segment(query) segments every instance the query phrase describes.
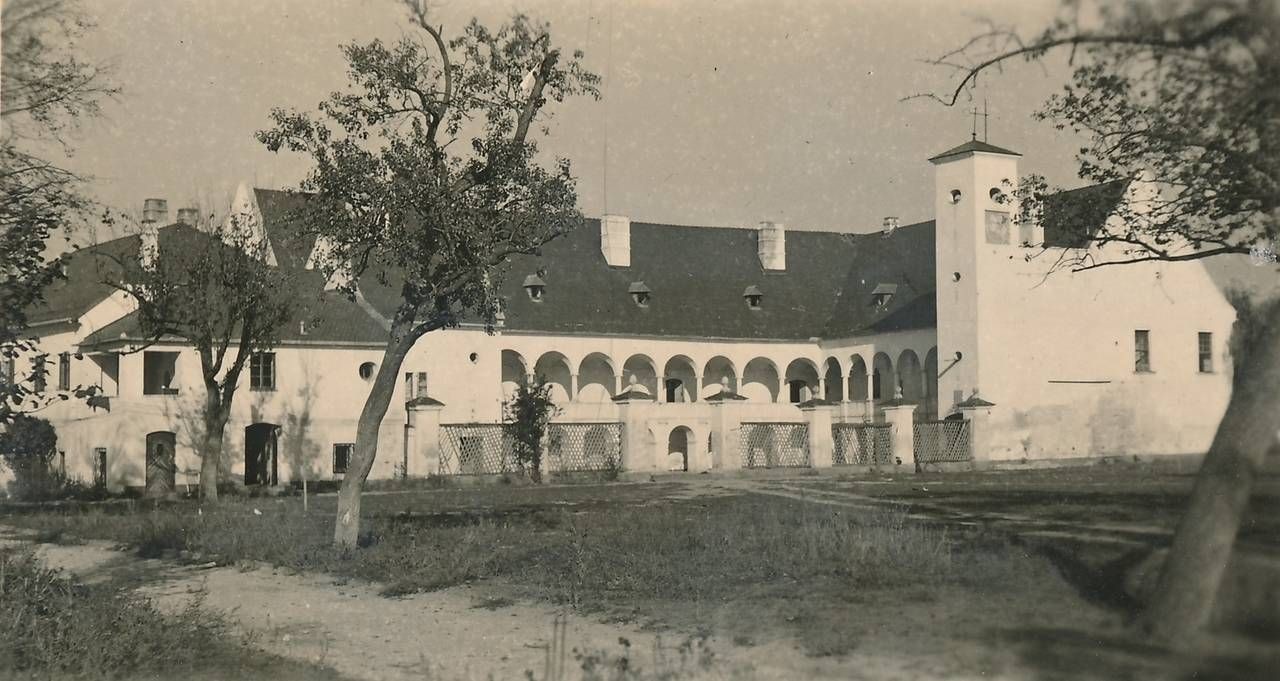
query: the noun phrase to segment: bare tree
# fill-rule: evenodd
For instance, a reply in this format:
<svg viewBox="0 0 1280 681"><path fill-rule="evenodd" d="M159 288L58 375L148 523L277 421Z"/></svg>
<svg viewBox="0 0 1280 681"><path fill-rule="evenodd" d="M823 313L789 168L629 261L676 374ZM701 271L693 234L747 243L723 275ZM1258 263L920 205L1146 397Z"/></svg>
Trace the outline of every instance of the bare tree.
<svg viewBox="0 0 1280 681"><path fill-rule="evenodd" d="M82 193L83 178L61 166L59 158L68 156L80 121L100 115L100 101L118 92L107 80L104 68L77 57L77 41L92 26L72 0L11 0L4 3L0 20L0 41L4 46L0 64L0 356L7 365L27 355L30 367L0 381L0 423L7 423L17 414L42 408L51 400L68 398L68 394L45 395L45 361L27 330L28 310L41 301L46 286L62 276L60 259L45 257L49 237L84 217L92 206ZM92 388L78 388L72 392L79 398L92 395Z"/></svg>
<svg viewBox="0 0 1280 681"><path fill-rule="evenodd" d="M383 358L358 421L355 454L340 489L334 538L336 546L355 547L359 532L361 492L376 456L379 427L391 400L403 360L416 341L428 333L456 325L461 315L472 314L491 324L500 304L497 292L509 256L536 252L543 244L582 222L568 161L560 158L550 169L539 166L531 129L548 115L546 104L580 94L598 96L596 76L582 69L580 51L562 65L562 51L553 44L548 28L520 14L494 31L474 20L452 41L431 22L424 3L406 0L416 32L389 46L380 41L343 46L348 63L351 91L335 93L320 105L321 116L273 110L274 129L259 132L259 139L273 151L285 149L310 155L316 164L301 188L318 193L304 222L314 228L330 253L326 269L346 271L352 296L362 276L374 273L399 289L399 303L391 316Z"/></svg>
<svg viewBox="0 0 1280 681"><path fill-rule="evenodd" d="M1078 155L1080 177L1100 183L1144 179L1152 191L1141 200L1120 204L1114 221L1095 233L1074 235L1080 247L1061 250L1057 265L1079 270L1147 261L1181 261L1232 253L1251 253L1274 261L1274 243L1280 218L1280 7L1272 0L1139 0L1123 4L1066 0L1057 19L1040 34L1024 38L1015 29L994 25L959 48L931 62L955 70L960 82L945 95L927 95L951 107L962 100L981 76L1014 60L1038 60L1055 51L1065 51L1072 73L1062 92L1051 97L1036 116L1089 139ZM1280 412L1280 302L1257 308L1241 302L1232 344L1237 364L1230 402L1205 459L1143 623L1151 633L1168 641L1186 640L1205 627L1247 503L1256 471L1277 442L1276 414ZM1052 202L1042 177L1024 179L1018 195L1022 220L1052 219L1069 226L1078 215L1052 215L1066 207ZM1121 257L1099 257L1099 247L1117 243ZM1076 210L1097 211L1101 207L1084 202Z"/></svg>

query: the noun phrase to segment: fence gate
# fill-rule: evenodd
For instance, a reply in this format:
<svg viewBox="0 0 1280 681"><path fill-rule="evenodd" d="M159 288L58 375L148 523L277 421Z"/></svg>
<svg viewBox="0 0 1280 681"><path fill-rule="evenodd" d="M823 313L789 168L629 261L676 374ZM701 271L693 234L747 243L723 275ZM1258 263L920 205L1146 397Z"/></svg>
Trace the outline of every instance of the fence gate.
<svg viewBox="0 0 1280 681"><path fill-rule="evenodd" d="M808 423L745 422L741 424L740 439L742 463L744 468L768 468L807 467L811 466L808 439Z"/></svg>
<svg viewBox="0 0 1280 681"><path fill-rule="evenodd" d="M891 424L868 423L836 423L831 425L834 444L833 465L891 465L895 462L893 449L892 428Z"/></svg>
<svg viewBox="0 0 1280 681"><path fill-rule="evenodd" d="M622 463L623 424L615 422L599 423L576 423L550 424L547 436L547 470L553 472L598 471L620 470Z"/></svg>
<svg viewBox="0 0 1280 681"><path fill-rule="evenodd" d="M972 460L971 430L969 421L964 420L917 421L914 426L913 439L915 458L918 463L963 462Z"/></svg>
<svg viewBox="0 0 1280 681"><path fill-rule="evenodd" d="M510 428L503 424L447 424L440 427L440 475L470 475L499 474L518 471L519 467L513 457L513 441Z"/></svg>

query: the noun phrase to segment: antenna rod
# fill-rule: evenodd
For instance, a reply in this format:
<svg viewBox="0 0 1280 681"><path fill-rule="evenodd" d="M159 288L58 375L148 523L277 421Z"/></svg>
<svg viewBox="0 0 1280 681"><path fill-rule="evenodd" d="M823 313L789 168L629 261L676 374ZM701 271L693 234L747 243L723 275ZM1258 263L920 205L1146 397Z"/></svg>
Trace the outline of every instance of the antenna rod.
<svg viewBox="0 0 1280 681"><path fill-rule="evenodd" d="M984 127L984 142L988 142L988 117L989 115L987 109L987 99L984 95L983 119Z"/></svg>

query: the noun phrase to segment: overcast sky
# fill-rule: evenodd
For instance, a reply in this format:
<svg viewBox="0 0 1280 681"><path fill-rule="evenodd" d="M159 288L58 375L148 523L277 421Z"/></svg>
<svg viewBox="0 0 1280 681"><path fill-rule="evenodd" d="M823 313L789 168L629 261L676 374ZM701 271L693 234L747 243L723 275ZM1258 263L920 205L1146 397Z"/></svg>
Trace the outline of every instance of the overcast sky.
<svg viewBox="0 0 1280 681"><path fill-rule="evenodd" d="M742 226L773 219L797 228L868 231L885 215L898 215L904 224L932 217L930 156L970 138L969 103L951 110L929 100L899 101L912 93L945 88L951 74L920 61L956 46L982 28L976 19L986 17L1036 30L1051 17L1056 0L969 2L922 0L737 1L675 0L439 0L434 11L447 33L456 32L473 14L492 24L518 9L551 22L553 39L563 47L584 49L591 69L609 76L601 102L579 99L558 106L545 150L571 158L585 214L620 213L639 221ZM307 158L272 154L252 138L274 105L312 110L330 91L345 86L345 70L337 45L412 31L396 0L84 0L99 29L84 44L90 56L112 60L123 95L107 107L107 117L85 129L72 166L95 176L94 192L109 205L137 212L144 197L168 198L171 212L197 199L222 204L240 180L271 188L294 187L308 169ZM990 100L990 142L1024 153L1022 172L1044 172L1054 184L1075 187L1073 153L1080 143L1030 115L1063 82L1062 66L1021 65L985 82L980 92Z"/></svg>

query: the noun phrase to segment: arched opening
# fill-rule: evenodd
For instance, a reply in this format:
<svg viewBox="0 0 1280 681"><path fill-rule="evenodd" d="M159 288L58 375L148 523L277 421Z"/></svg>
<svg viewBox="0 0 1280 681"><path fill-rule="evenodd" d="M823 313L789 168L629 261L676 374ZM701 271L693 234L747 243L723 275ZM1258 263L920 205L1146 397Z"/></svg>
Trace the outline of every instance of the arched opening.
<svg viewBox="0 0 1280 681"><path fill-rule="evenodd" d="M716 356L706 362L702 376L702 398L710 397L718 394L727 386L729 390L738 391L737 373L733 364L729 359L722 356Z"/></svg>
<svg viewBox="0 0 1280 681"><path fill-rule="evenodd" d="M743 368L740 394L753 402L774 402L778 400L780 385L780 376L776 365L767 358L758 357L749 361Z"/></svg>
<svg viewBox="0 0 1280 681"><path fill-rule="evenodd" d="M146 447L145 472L145 495L149 497L158 497L172 494L176 487L176 463L175 448L176 440L175 433L168 431L158 431L147 434L145 438Z"/></svg>
<svg viewBox="0 0 1280 681"><path fill-rule="evenodd" d="M902 396L904 400L918 403L922 400L924 388L923 383L923 374L918 356L913 350L907 349L900 354L897 362L898 370L898 383L902 389Z"/></svg>
<svg viewBox="0 0 1280 681"><path fill-rule="evenodd" d="M609 357L600 353L590 353L580 363L578 373L578 388L579 392L575 399L580 402L608 402L616 393L616 376L612 361Z"/></svg>
<svg viewBox="0 0 1280 681"><path fill-rule="evenodd" d="M570 364L567 358L559 352L552 351L543 354L537 361L534 368L535 375L547 381L551 386L550 396L554 404L564 404L572 400L571 387L571 375Z"/></svg>
<svg viewBox="0 0 1280 681"><path fill-rule="evenodd" d="M788 388L788 398L791 403L799 403L810 399L815 396L819 382L817 367L808 359L801 358L792 361L787 368L785 377Z"/></svg>
<svg viewBox="0 0 1280 681"><path fill-rule="evenodd" d="M279 425L266 423L255 423L245 427L245 485L264 485L273 486L278 484L278 441Z"/></svg>
<svg viewBox="0 0 1280 681"><path fill-rule="evenodd" d="M635 377L637 385L642 386L656 399L658 395L656 364L649 356L641 354L629 356L623 365L623 373L624 387L631 384L631 378Z"/></svg>
<svg viewBox="0 0 1280 681"><path fill-rule="evenodd" d="M669 359L664 367L664 390L665 402L691 402L696 401L697 374L696 365L688 356L678 355Z"/></svg>
<svg viewBox="0 0 1280 681"><path fill-rule="evenodd" d="M849 395L851 400L860 401L864 401L868 399L868 394L867 367L865 362L862 357L855 354L852 358L852 364L849 375Z"/></svg>
<svg viewBox="0 0 1280 681"><path fill-rule="evenodd" d="M844 375L839 362L836 358L831 357L826 360L824 377L825 385L825 392L823 399L833 402L839 402L844 400L845 392L845 382L843 379Z"/></svg>
<svg viewBox="0 0 1280 681"><path fill-rule="evenodd" d="M501 376L503 397L505 401L510 401L525 381L528 373L528 367L523 357L515 350L503 349L501 353Z"/></svg>
<svg viewBox="0 0 1280 681"><path fill-rule="evenodd" d="M677 471L689 471L689 457L694 447L694 436L692 430L685 426L678 426L671 431L668 438L668 470Z"/></svg>
<svg viewBox="0 0 1280 681"><path fill-rule="evenodd" d="M891 359L887 354L880 352L875 354L873 361L872 388L872 397L877 400L887 400L894 398L894 387L896 383Z"/></svg>
<svg viewBox="0 0 1280 681"><path fill-rule="evenodd" d="M926 419L936 419L938 414L938 365L937 348L935 347L929 350L926 356L924 368L925 380L925 397L924 410Z"/></svg>

